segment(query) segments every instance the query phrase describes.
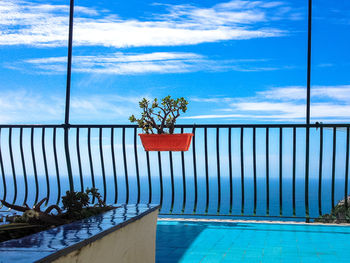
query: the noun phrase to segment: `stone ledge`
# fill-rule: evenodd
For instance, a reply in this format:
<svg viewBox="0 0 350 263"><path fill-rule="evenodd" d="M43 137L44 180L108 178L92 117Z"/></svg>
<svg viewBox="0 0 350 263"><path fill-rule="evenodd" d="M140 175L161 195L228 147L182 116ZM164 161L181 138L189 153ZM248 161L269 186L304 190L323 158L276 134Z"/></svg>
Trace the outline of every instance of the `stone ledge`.
<svg viewBox="0 0 350 263"><path fill-rule="evenodd" d="M85 247L89 246L93 243L102 239L112 233L124 228L130 224L139 220L153 212L158 212L159 205L150 205L140 204L138 205L123 205L115 209L99 215L44 231L20 239L12 240L0 243L0 262L52 262L73 252L80 250ZM157 223L155 219L154 225Z"/></svg>

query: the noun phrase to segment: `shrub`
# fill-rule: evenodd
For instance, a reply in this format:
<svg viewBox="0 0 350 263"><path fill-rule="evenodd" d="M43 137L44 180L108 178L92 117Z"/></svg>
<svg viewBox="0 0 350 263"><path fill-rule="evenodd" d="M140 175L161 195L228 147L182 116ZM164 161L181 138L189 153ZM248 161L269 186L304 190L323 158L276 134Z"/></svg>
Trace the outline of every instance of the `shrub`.
<svg viewBox="0 0 350 263"><path fill-rule="evenodd" d="M155 129L157 134L162 134L166 133L173 134L174 132L176 120L180 115L180 112L185 113L187 110L188 101L183 98L172 99L170 95L162 99L160 103L159 103L157 98L154 99L152 103L144 97L139 103L139 107L142 109L141 118L138 119L133 115L129 117L129 120L134 123L134 122L138 123L139 127L147 134L152 133L153 135ZM168 132L165 130L168 129Z"/></svg>

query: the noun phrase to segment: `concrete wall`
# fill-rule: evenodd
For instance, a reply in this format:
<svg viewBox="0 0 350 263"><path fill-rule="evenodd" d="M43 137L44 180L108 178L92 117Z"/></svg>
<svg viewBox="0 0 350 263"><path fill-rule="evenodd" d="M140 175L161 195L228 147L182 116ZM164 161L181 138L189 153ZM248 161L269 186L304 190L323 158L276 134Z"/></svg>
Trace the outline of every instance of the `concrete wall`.
<svg viewBox="0 0 350 263"><path fill-rule="evenodd" d="M91 243L90 244L59 258L52 262L59 263L106 263L112 262L129 263L154 263L155 261L156 222L157 224L158 209L133 222L107 235L102 238Z"/></svg>

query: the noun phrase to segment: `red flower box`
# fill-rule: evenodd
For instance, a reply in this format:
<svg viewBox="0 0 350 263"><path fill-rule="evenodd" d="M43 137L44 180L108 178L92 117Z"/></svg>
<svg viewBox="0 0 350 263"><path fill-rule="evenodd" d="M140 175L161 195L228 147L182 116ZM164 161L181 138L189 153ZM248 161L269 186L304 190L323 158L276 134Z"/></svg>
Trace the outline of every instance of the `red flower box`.
<svg viewBox="0 0 350 263"><path fill-rule="evenodd" d="M188 150L190 146L193 135L192 133L184 133L180 134L139 134L140 137L145 150L146 151L188 151Z"/></svg>

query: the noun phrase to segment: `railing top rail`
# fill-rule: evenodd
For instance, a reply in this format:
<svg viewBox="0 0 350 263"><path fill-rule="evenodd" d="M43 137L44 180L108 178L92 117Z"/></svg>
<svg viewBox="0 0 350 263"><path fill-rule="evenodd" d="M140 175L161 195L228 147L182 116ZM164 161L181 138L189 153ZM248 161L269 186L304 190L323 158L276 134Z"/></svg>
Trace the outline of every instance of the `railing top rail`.
<svg viewBox="0 0 350 263"><path fill-rule="evenodd" d="M201 128L261 128L295 128L293 127L300 128L305 128L310 127L308 128L329 127L350 127L350 123L338 123L330 124L332 123L324 124L296 124L281 123L277 124L176 124L175 127L178 128L194 128L192 127ZM64 127L73 128L134 128L139 126L132 124L67 124L69 125L61 124L0 124L0 128L66 128Z"/></svg>

